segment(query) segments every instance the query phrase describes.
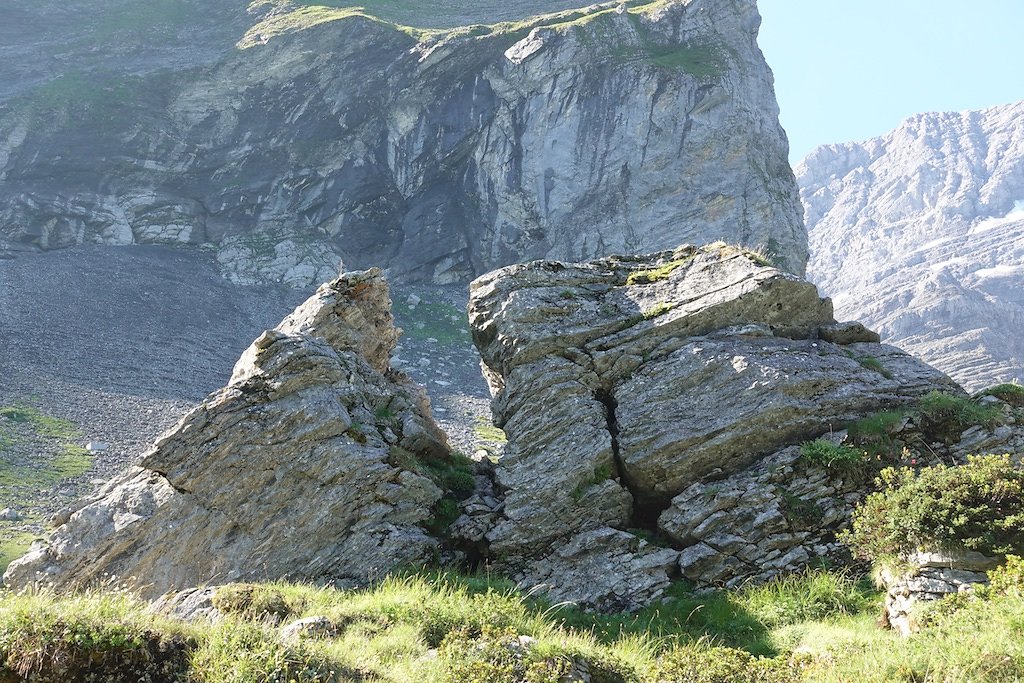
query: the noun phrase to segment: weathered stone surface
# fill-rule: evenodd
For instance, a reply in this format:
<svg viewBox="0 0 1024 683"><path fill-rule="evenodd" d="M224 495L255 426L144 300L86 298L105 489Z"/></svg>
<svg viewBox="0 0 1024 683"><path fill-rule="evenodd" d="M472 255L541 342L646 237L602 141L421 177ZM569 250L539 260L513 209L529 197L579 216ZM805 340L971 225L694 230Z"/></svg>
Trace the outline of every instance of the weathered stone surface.
<svg viewBox="0 0 1024 683"><path fill-rule="evenodd" d="M701 585L735 582L747 577L765 578L833 552L830 535L848 515L856 496L851 481L795 465L800 453L791 445L841 429L844 424L874 411L905 405L935 388L963 393L949 378L892 347L859 340L868 335L854 325L836 325L829 300L820 299L812 284L765 264L739 249L719 244L636 257L612 257L585 263L536 262L502 269L476 280L471 286L470 319L493 395L493 417L509 438L505 457L497 464L496 479L506 498L502 517L486 535L498 564L514 567L523 582L544 583L545 563L571 546L578 562L580 534L621 532L633 528L666 535L681 553L680 571ZM598 607L605 598L586 592L591 578L578 574L553 585L555 595ZM814 501L816 514L809 521L784 510L805 495ZM585 548L589 566L611 562L603 546ZM630 597L637 604L656 596L657 583ZM827 335L854 343L839 345L822 339ZM630 562L620 562L622 572L635 571Z"/></svg>
<svg viewBox="0 0 1024 683"><path fill-rule="evenodd" d="M802 272L807 259L806 235L768 68L756 42L760 20L754 0L626 0L529 20L525 25L417 33L345 8L311 12L304 4L282 0L255 3L179 1L180 11L156 25L123 0L44 2L26 4L5 18L0 49L6 67L0 77L0 247L54 249L73 244L190 244L214 247L227 275L240 283L272 278L301 286L334 277L340 257L351 267L386 266L395 278L446 283L470 279L500 265L533 258L582 259L720 239L771 249L795 272ZM567 9L563 0L475 12L477 22L522 12ZM459 2L436 7L435 15L479 3Z"/></svg>
<svg viewBox="0 0 1024 683"><path fill-rule="evenodd" d="M428 478L403 467L395 449L421 459L449 457L445 439L432 420L424 392L386 364L395 339L387 287L378 270L345 274L322 288L276 329L266 332L243 354L228 385L207 398L153 446L138 466L108 483L93 500L86 501L58 527L49 539L9 566L4 581L16 587L42 582L64 590L117 576L151 598L173 589L238 580L330 578L363 582L403 563L424 561L438 545L421 527L443 492Z"/></svg>
<svg viewBox="0 0 1024 683"><path fill-rule="evenodd" d="M668 586L670 577L674 574L679 552L668 548L658 548L630 533L606 527L595 527L574 536L552 554L523 564L518 570L510 573L522 589L540 588L565 601L570 601L600 610L617 612L636 609L659 597Z"/></svg>
<svg viewBox="0 0 1024 683"><path fill-rule="evenodd" d="M1001 382L1024 379L1024 271L1024 101L982 110L918 114L906 120L895 130L869 141L821 146L796 165L812 252L807 276L833 298L839 315L860 320L880 332L883 338L938 367L972 391Z"/></svg>
<svg viewBox="0 0 1024 683"><path fill-rule="evenodd" d="M834 541L834 532L847 521L864 486L864 479L844 478L841 473L801 462L799 447L787 447L723 479L694 483L674 498L658 520L658 527L678 545L684 547L680 560L680 574L700 587L720 585L733 586L748 580L765 580L800 568L813 558L837 558L843 551Z"/></svg>
<svg viewBox="0 0 1024 683"><path fill-rule="evenodd" d="M985 556L973 551L947 551L920 551L905 559L907 565L897 570L886 567L879 574L886 591L886 597L883 615L887 624L905 637L920 629L918 617L921 603L941 599L949 595L972 590L975 586L989 583L986 571L999 565L1003 558Z"/></svg>

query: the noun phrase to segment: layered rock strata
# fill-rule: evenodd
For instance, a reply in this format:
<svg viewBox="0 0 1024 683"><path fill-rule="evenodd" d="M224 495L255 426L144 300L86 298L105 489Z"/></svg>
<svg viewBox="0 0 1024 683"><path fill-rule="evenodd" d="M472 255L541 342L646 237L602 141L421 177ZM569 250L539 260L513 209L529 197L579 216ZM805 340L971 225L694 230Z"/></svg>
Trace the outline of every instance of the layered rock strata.
<svg viewBox="0 0 1024 683"><path fill-rule="evenodd" d="M814 285L765 263L761 257L720 243L706 248L684 247L647 256L609 258L576 264L542 261L502 269L474 281L471 287L470 321L492 391L494 420L510 439L495 476L506 497L501 517L486 534L492 556L524 585L547 584L554 595L599 608L631 608L656 598L672 577L682 573L702 586L766 577L801 566L829 551L828 534L850 513L852 486L833 474L793 468L798 455L792 445L831 432L873 411L905 405L933 389L963 393L947 376L894 348L878 343L878 336L857 324L835 322L830 301L819 297ZM831 501L814 520L800 520L783 509L803 496ZM586 578L571 571L550 572L565 557L590 568ZM652 534L671 546L663 549L648 542Z"/></svg>
<svg viewBox="0 0 1024 683"><path fill-rule="evenodd" d="M839 314L861 320L878 330L886 341L897 344L946 372L971 391L1002 382L1024 380L1024 275L1024 101L977 111L920 114L909 119L892 132L870 141L822 146L796 166L813 255L807 273L833 299Z"/></svg>
<svg viewBox="0 0 1024 683"><path fill-rule="evenodd" d="M449 459L445 437L433 422L425 392L389 366L389 355L400 333L393 325L387 285L378 270L348 273L321 288L276 328L261 335L242 355L227 386L209 396L160 439L135 467L106 484L95 496L59 517L53 534L8 568L3 580L10 587L44 584L63 590L117 579L152 598L172 589L239 580L291 579L366 582L401 564L422 562L435 555L438 543L422 529L443 491L414 464Z"/></svg>
<svg viewBox="0 0 1024 683"><path fill-rule="evenodd" d="M883 616L887 625L906 637L920 629L921 609L928 603L952 595L973 590L976 586L988 584L988 571L997 567L1003 558L991 557L972 551L945 552L919 552L905 559L905 565L899 569L885 568L880 572L880 578L886 590L886 595Z"/></svg>
<svg viewBox="0 0 1024 683"><path fill-rule="evenodd" d="M535 258L581 259L720 239L770 249L792 272L803 272L807 258L806 234L768 67L755 41L760 21L754 1L665 0L606 3L514 23L430 32L381 21L355 8L330 8L278 1L218 5L214 21L194 22L215 10L180 0L180 9L148 28L147 16L117 4L69 0L56 9L49 1L20 8L5 25L16 67L0 79L0 247L54 249L73 244L203 244L215 249L227 275L241 283L272 279L305 286L334 276L339 258L352 267L387 266L395 279L462 283L499 265ZM62 43L61 60L75 65L51 74L37 51ZM124 25L133 21L150 42L122 54Z"/></svg>

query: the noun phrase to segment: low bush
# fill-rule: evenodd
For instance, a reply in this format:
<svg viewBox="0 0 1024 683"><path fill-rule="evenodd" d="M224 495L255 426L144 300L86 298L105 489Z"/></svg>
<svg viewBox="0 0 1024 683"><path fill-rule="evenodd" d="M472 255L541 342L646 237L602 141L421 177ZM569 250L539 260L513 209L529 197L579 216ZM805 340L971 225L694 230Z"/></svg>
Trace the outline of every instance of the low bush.
<svg viewBox="0 0 1024 683"><path fill-rule="evenodd" d="M841 540L850 545L858 556L872 560L894 560L919 548L969 549L988 554L1020 553L1024 549L1024 471L1012 464L1008 455L971 456L966 465L954 467L939 465L917 471L907 468L886 468L880 473L877 483L880 490L868 496L854 512L851 529L841 535Z"/></svg>
<svg viewBox="0 0 1024 683"><path fill-rule="evenodd" d="M679 647L667 652L660 660L655 680L667 683L720 683L726 681L733 683L795 683L802 680L800 659L763 658L754 656L744 651L725 647L703 647L699 644Z"/></svg>

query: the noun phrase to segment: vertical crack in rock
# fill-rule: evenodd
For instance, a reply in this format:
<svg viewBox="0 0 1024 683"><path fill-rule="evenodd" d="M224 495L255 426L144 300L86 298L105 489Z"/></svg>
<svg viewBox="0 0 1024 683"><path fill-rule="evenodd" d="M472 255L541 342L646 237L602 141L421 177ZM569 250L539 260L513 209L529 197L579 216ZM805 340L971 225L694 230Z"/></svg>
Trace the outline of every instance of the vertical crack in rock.
<svg viewBox="0 0 1024 683"><path fill-rule="evenodd" d="M607 428L611 441L611 445L615 468L622 486L626 488L633 500L633 510L628 527L643 529L658 533L658 517L671 505L671 496L658 496L643 492L632 478L621 456L619 437L620 429L616 415L618 403L612 390L603 388L595 392L594 398L604 406Z"/></svg>
<svg viewBox="0 0 1024 683"><path fill-rule="evenodd" d="M876 411L908 404L933 390L963 392L942 374L878 340L878 336L858 324L836 322L831 305L812 284L765 264L761 257L724 243L698 247L688 246L644 256L606 258L578 264L542 261L514 266L478 278L471 287L470 320L492 392L494 414L507 428L510 453L495 466L506 504L486 536L495 561L523 585L549 585L551 597L599 609L627 600L642 605L657 599L677 572L704 587L791 572L830 552L821 539L849 513L837 503L810 529L791 532L772 489L774 472L798 459L800 440ZM864 367L856 357L874 357L892 376ZM800 493L823 490L802 474ZM845 496L832 486L820 495Z"/></svg>

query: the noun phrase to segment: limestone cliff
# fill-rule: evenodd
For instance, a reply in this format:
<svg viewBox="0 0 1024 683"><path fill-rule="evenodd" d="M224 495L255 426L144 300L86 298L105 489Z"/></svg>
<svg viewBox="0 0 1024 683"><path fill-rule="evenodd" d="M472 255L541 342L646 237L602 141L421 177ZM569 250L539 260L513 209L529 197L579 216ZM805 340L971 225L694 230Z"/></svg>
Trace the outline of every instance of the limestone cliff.
<svg viewBox="0 0 1024 683"><path fill-rule="evenodd" d="M26 3L4 22L0 51L11 68L0 77L0 247L53 249L80 242L210 244L230 277L242 282L277 278L301 286L333 277L340 258L350 267L385 266L395 278L439 282L466 281L499 265L540 257L574 260L723 239L772 251L791 272L804 272L806 239L769 71L755 41L760 20L754 0L630 0L516 22L430 31L392 24L351 8L326 8L297 2L199 3L192 0L161 0L144 8L125 0Z"/></svg>
<svg viewBox="0 0 1024 683"><path fill-rule="evenodd" d="M1024 102L977 111L923 114L910 118L890 134L864 142L830 145L816 149L796 167L813 252L808 274L834 301L838 313L870 324L887 340L900 345L950 374L971 390L1024 377L1024 223Z"/></svg>

